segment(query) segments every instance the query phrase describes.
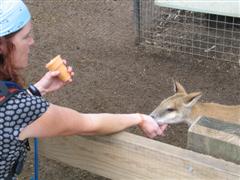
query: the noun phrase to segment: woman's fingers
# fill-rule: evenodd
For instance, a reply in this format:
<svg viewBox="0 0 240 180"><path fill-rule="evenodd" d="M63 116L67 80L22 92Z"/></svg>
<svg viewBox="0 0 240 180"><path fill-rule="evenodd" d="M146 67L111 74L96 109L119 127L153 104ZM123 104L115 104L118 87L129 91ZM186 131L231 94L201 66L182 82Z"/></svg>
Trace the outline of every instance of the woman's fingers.
<svg viewBox="0 0 240 180"><path fill-rule="evenodd" d="M68 73L69 73L71 77L68 82L72 82L72 78L74 75L73 68L70 66L67 67Z"/></svg>
<svg viewBox="0 0 240 180"><path fill-rule="evenodd" d="M59 75L61 73L58 71L51 71L50 74L51 77L55 77Z"/></svg>
<svg viewBox="0 0 240 180"><path fill-rule="evenodd" d="M151 139L157 136L157 132L155 131L150 132L148 131L144 131L147 137L151 138Z"/></svg>
<svg viewBox="0 0 240 180"><path fill-rule="evenodd" d="M74 74L72 66L68 66L67 69L68 71L71 75L72 77Z"/></svg>
<svg viewBox="0 0 240 180"><path fill-rule="evenodd" d="M160 128L163 132L164 131L167 129L168 125L169 124L164 124L160 126Z"/></svg>
<svg viewBox="0 0 240 180"><path fill-rule="evenodd" d="M66 59L63 59L63 62L67 67L67 70L71 76L74 76L74 74L72 66L67 66L67 63ZM69 81L72 82L72 80Z"/></svg>
<svg viewBox="0 0 240 180"><path fill-rule="evenodd" d="M72 66L68 66L68 68L67 66L68 72L72 72Z"/></svg>
<svg viewBox="0 0 240 180"><path fill-rule="evenodd" d="M159 126L158 133L157 134L161 136L165 136L165 133L164 133L167 128L168 125L166 124Z"/></svg>

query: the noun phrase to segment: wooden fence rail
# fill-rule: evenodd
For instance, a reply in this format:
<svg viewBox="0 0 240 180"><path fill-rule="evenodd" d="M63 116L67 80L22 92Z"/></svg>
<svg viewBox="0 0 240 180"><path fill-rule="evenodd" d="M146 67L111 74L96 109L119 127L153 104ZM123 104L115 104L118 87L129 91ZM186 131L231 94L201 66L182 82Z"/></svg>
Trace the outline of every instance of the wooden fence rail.
<svg viewBox="0 0 240 180"><path fill-rule="evenodd" d="M53 138L44 139L40 140L40 152L48 158L62 162L74 167L78 167L108 178L119 180L125 180L129 179L133 180L138 179L150 180L169 179L223 179L240 180L240 165L191 151L166 144L126 132L122 132L111 136L91 137L82 137L80 136Z"/></svg>

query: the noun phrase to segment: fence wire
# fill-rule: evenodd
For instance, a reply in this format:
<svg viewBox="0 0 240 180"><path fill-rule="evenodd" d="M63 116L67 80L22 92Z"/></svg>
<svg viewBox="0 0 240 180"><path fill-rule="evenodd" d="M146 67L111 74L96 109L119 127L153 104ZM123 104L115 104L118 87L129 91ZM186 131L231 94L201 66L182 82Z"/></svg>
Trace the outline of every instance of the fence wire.
<svg viewBox="0 0 240 180"><path fill-rule="evenodd" d="M154 0L134 0L135 6L135 11L139 41L141 45L168 50L169 51L174 51L182 53L186 53L212 59L227 61L240 64L240 18L219 15L209 14L163 7L154 4Z"/></svg>

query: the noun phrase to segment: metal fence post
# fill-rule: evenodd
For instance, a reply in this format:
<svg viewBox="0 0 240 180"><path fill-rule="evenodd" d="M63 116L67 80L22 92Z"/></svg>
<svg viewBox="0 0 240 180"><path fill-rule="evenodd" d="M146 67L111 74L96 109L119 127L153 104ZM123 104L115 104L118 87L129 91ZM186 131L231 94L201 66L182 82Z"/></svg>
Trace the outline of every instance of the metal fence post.
<svg viewBox="0 0 240 180"><path fill-rule="evenodd" d="M134 20L136 25L135 28L136 26L137 35L136 40L136 44L139 45L141 41L141 29L140 16L140 12L141 14L140 9L140 5L141 1L140 3L141 0L133 0L134 12Z"/></svg>

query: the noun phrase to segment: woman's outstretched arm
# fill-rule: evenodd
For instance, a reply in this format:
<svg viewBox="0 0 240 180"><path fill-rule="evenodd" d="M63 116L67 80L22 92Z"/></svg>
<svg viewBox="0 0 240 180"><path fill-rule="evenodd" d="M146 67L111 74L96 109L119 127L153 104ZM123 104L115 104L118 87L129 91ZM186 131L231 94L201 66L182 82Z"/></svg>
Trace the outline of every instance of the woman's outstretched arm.
<svg viewBox="0 0 240 180"><path fill-rule="evenodd" d="M157 135L161 135L165 128L163 127L159 127L157 124L150 116L137 114L110 114L106 113L96 114L90 114L80 113L72 109L55 105L51 103L48 109L42 116L22 130L19 136L20 140L31 137L51 137L55 136L78 135L98 135L109 134L121 131L127 128L132 126L137 125L143 130L148 137L153 137Z"/></svg>

